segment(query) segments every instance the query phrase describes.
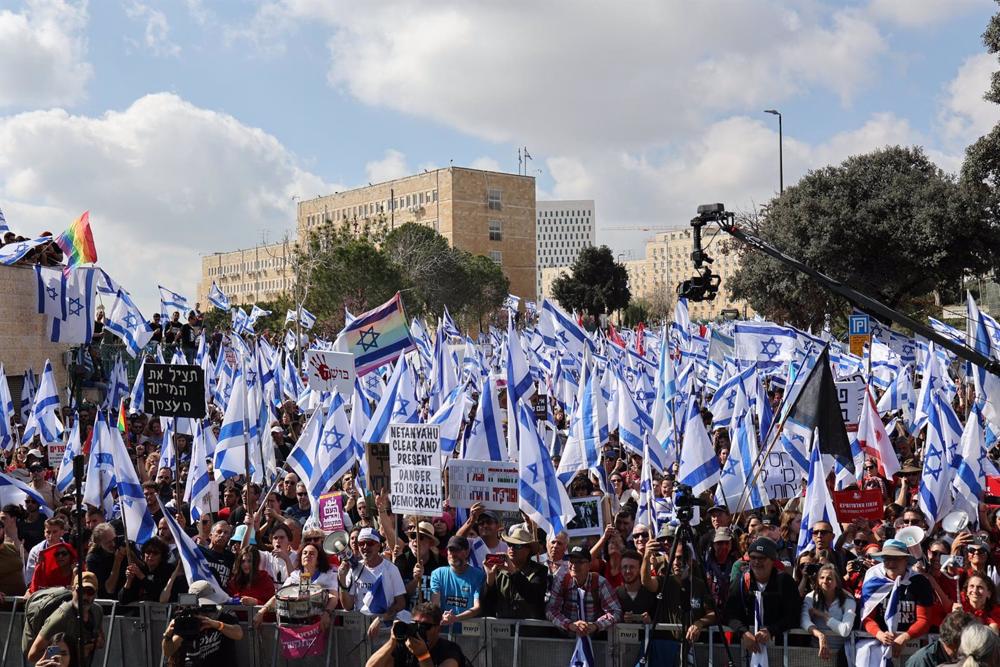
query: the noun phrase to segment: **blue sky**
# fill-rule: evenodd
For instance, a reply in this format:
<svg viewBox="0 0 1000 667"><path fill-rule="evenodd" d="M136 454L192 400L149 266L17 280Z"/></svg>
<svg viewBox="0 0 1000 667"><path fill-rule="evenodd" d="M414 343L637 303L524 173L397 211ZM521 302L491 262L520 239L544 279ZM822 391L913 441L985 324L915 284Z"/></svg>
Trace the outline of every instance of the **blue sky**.
<svg viewBox="0 0 1000 667"><path fill-rule="evenodd" d="M515 171L518 145L530 147L540 198L594 198L600 242L640 255L644 233L602 231L603 227L680 225L706 200L746 209L767 200L777 189L777 122L761 110L776 106L784 115L786 185L809 170L891 143L920 144L946 171L958 170L965 146L1000 120L997 108L980 100L997 58L985 55L979 37L996 6L991 0L719 1L696 3L664 0L611 3L563 0L467 3L450 1L351 3L316 0L238 1L34 0L0 4L0 206L18 231L58 230L89 208L103 265L151 311L157 282L193 296L203 253L251 246L263 236L274 241L294 223L293 196L304 198L449 163Z"/></svg>

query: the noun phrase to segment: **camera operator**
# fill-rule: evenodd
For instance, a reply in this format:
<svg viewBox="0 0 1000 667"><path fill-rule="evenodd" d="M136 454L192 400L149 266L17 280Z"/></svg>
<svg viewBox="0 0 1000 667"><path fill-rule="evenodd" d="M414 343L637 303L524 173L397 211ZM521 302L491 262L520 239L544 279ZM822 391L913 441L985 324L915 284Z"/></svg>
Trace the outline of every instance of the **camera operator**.
<svg viewBox="0 0 1000 667"><path fill-rule="evenodd" d="M204 665L234 665L238 663L234 643L243 639L243 631L237 619L233 614L218 607L210 596L213 587L209 582L202 580L190 584L189 594L197 596L199 608L183 607L170 622L163 636L162 643L163 656L172 665L182 665L189 667Z"/></svg>
<svg viewBox="0 0 1000 667"><path fill-rule="evenodd" d="M461 667L466 667L469 663L458 645L440 637L443 614L441 608L432 603L420 603L414 607L412 613L413 623L395 622L388 640L367 660L366 667Z"/></svg>
<svg viewBox="0 0 1000 667"><path fill-rule="evenodd" d="M668 550L672 541L670 536L648 544L643 561L641 575L643 587L653 594L659 594L662 587L663 601L656 622L676 624L688 627L683 639L692 643L698 639L702 630L715 623L716 615L711 595L700 572L692 570L692 552L688 545L681 543L676 544L672 570L669 574L665 571L668 563ZM653 576L654 565L658 574Z"/></svg>
<svg viewBox="0 0 1000 667"><path fill-rule="evenodd" d="M82 592L77 585L78 578L74 575L72 599L63 603L46 619L31 644L26 656L28 662L35 662L42 658L46 649L58 634L63 634L71 653L75 653L79 636L78 607L82 609L84 657L92 656L94 652L104 646L104 634L102 629L103 611L94 601L98 588L97 576L90 572L83 572L82 577ZM71 660L71 664L85 664L85 660Z"/></svg>

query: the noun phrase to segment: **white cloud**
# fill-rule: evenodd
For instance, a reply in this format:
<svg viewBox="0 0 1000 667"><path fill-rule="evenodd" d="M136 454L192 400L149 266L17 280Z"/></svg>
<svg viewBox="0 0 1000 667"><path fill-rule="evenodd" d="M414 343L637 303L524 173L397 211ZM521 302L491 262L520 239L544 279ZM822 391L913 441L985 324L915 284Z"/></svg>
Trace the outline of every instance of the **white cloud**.
<svg viewBox="0 0 1000 667"><path fill-rule="evenodd" d="M56 104L72 104L82 99L93 73L92 67L86 60L87 45L84 33L87 23L86 2L73 3L62 0L28 0L23 11L0 10L0 107L26 107Z"/></svg>
<svg viewBox="0 0 1000 667"><path fill-rule="evenodd" d="M940 118L944 138L960 145L967 145L990 131L1000 120L1000 105L985 100L984 96L990 87L993 73L1000 68L997 56L989 54L979 54L966 59L960 67L955 77L945 87Z"/></svg>
<svg viewBox="0 0 1000 667"><path fill-rule="evenodd" d="M125 10L128 17L134 20L145 22L143 39L141 45L154 54L160 56L177 56L180 52L180 47L169 39L170 26L166 15L161 11L153 8L136 0L129 0L125 5ZM128 38L126 39L134 46L141 44L135 40Z"/></svg>
<svg viewBox="0 0 1000 667"><path fill-rule="evenodd" d="M343 189L341 185L329 184L297 166L297 158L272 136L223 113L201 109L172 94L159 93L140 98L124 111L111 111L98 118L70 114L62 110L38 111L0 118L0 192L11 227L27 235L46 229L59 233L82 211L89 209L101 264L110 274L135 293L145 311L151 310L158 281L193 297L200 274L200 253L249 247L257 243L264 229L272 242L295 227L294 195L306 197Z"/></svg>
<svg viewBox="0 0 1000 667"><path fill-rule="evenodd" d="M991 11L993 3L987 0L872 0L868 8L870 13L877 18L909 28L930 26L965 12L973 10Z"/></svg>
<svg viewBox="0 0 1000 667"><path fill-rule="evenodd" d="M271 48L281 41L280 28L307 22L330 26L331 82L363 102L429 119L491 141L524 141L542 154L560 154L579 146L635 150L682 137L723 115L780 103L805 90L832 91L846 104L872 80L886 45L876 26L859 9L831 9L812 0L714 3L668 2L644 0L622 4L610 12L605 4L559 0L534 4L530 13L517 3L467 3L445 0L415 4L402 1L340 5L319 0L285 0L265 4L251 21L239 29L252 42Z"/></svg>
<svg viewBox="0 0 1000 667"><path fill-rule="evenodd" d="M412 174L413 173L407 164L405 155L401 152L394 149L387 149L381 159L370 161L366 163L365 168L367 178L370 183L377 183L391 180Z"/></svg>

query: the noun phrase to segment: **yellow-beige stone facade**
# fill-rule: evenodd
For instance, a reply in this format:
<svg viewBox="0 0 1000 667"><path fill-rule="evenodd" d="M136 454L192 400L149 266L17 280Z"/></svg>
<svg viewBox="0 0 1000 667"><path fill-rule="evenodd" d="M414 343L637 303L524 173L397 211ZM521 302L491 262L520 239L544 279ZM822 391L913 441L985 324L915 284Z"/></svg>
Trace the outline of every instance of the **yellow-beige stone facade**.
<svg viewBox="0 0 1000 667"><path fill-rule="evenodd" d="M203 311L209 308L208 296L213 280L229 298L232 304L259 302L272 300L288 292L295 283L290 261L293 241L282 242L227 252L214 253L202 257L202 274L198 289L198 299Z"/></svg>

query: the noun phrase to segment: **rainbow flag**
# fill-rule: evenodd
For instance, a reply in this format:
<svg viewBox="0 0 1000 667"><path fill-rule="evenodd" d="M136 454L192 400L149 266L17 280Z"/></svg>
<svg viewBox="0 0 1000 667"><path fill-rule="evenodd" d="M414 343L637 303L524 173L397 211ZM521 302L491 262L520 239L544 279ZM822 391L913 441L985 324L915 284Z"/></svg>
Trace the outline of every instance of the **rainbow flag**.
<svg viewBox="0 0 1000 667"><path fill-rule="evenodd" d="M353 353L357 375L362 376L394 360L400 355L417 347L410 334L400 294L398 291L394 297L384 304L358 316L340 332L332 348L337 351Z"/></svg>
<svg viewBox="0 0 1000 667"><path fill-rule="evenodd" d="M72 223L68 229L55 239L58 246L62 249L66 256L68 269L83 263L93 263L97 261L97 253L89 221L89 211L86 211Z"/></svg>
<svg viewBox="0 0 1000 667"><path fill-rule="evenodd" d="M127 440L128 424L124 400L123 398L120 403L117 425L118 430L122 433L123 439Z"/></svg>

